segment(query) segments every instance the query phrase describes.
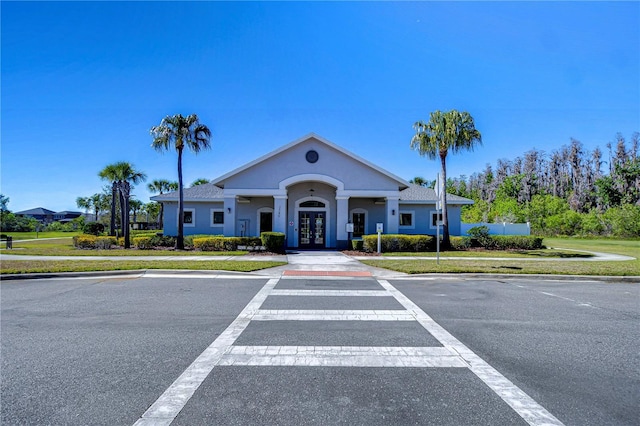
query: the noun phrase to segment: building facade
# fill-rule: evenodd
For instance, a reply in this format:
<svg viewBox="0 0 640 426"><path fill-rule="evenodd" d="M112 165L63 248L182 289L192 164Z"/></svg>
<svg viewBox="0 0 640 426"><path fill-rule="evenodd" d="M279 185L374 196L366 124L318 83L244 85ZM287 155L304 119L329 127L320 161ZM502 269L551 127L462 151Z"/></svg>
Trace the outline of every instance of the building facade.
<svg viewBox="0 0 640 426"><path fill-rule="evenodd" d="M285 233L287 247L302 249L347 248L350 239L376 233L377 224L382 224L384 234L436 234L436 195L434 190L414 185L315 134L309 134L218 178L207 184L184 189L184 235L203 234L234 236L259 236L261 232L272 231ZM164 234L176 236L178 217L178 192L172 192L150 198L164 204ZM448 194L449 231L451 235L460 235L460 211L462 206L474 201Z"/></svg>

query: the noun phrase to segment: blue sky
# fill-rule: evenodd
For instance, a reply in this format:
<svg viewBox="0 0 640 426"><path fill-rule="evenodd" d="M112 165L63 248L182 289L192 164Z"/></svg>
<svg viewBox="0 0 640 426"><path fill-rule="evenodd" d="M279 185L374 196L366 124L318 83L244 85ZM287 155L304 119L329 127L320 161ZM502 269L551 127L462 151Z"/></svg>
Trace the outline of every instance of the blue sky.
<svg viewBox="0 0 640 426"><path fill-rule="evenodd" d="M103 184L96 175L106 164L128 160L151 179L177 180L176 152L157 154L150 146L149 129L167 115L196 113L213 132L212 150L184 156L185 182L218 176L313 131L401 177L434 178L440 166L409 149L413 122L428 119L430 111L456 109L470 112L483 136L483 146L472 152L448 157L448 176L470 175L501 158L512 159L535 147L549 153L576 138L591 150L613 140L617 131L628 137L640 127L640 2L234 2L65 2L1 2L1 193L9 197L12 212L40 206L55 210L77 210L74 199L101 191ZM133 193L146 203L150 195L142 184Z"/></svg>

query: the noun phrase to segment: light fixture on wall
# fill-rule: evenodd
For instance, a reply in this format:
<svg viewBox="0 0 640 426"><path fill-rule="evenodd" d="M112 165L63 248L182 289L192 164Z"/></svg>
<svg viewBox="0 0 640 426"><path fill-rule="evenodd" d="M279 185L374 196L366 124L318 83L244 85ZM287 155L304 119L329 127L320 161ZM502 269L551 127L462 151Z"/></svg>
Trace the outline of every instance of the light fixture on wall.
<svg viewBox="0 0 640 426"><path fill-rule="evenodd" d="M396 212L396 210L394 209L392 209L392 215L395 216Z"/></svg>
<svg viewBox="0 0 640 426"><path fill-rule="evenodd" d="M231 208L229 207L228 206L227 210L230 215L231 212Z"/></svg>
<svg viewBox="0 0 640 426"><path fill-rule="evenodd" d="M309 191L310 192L310 196L313 196L314 190L312 187Z"/></svg>

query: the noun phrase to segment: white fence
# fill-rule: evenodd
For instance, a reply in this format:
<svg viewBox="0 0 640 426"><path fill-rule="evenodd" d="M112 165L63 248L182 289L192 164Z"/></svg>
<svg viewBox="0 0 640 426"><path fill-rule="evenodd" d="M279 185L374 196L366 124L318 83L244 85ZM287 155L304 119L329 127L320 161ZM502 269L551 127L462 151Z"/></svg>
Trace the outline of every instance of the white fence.
<svg viewBox="0 0 640 426"><path fill-rule="evenodd" d="M466 236L469 229L479 226L488 226L490 235L530 235L530 225L527 221L527 223L471 223L461 223L461 235Z"/></svg>

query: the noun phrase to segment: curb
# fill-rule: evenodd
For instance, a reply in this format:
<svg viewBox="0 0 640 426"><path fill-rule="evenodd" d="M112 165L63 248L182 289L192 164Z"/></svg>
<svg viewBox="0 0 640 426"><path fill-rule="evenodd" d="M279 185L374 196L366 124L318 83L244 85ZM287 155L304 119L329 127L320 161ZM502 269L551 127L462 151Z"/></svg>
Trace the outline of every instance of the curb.
<svg viewBox="0 0 640 426"><path fill-rule="evenodd" d="M480 279L487 278L498 279L502 278L507 279L512 279L516 278L523 279L535 279L549 281L596 281L609 282L640 283L640 276L608 276L574 275L540 274L491 274L469 273L452 273L440 274L431 273L427 274L412 274L390 278L391 279L406 279L426 277L430 277L441 278L445 277L450 278L467 278Z"/></svg>
<svg viewBox="0 0 640 426"><path fill-rule="evenodd" d="M27 280L57 278L80 278L103 277L108 277L112 276L119 277L134 276L141 277L148 273L159 273L167 275L210 275L213 277L219 277L222 275L233 275L237 276L248 275L254 276L253 272L226 271L222 270L184 270L174 269L170 270L162 269L146 269L144 270L130 270L108 271L69 272L43 273L15 274L0 275L0 281Z"/></svg>

